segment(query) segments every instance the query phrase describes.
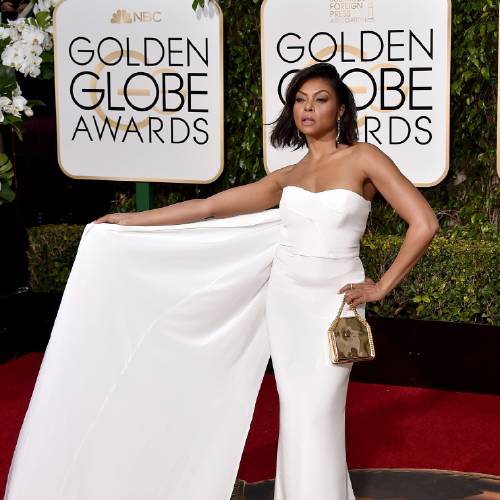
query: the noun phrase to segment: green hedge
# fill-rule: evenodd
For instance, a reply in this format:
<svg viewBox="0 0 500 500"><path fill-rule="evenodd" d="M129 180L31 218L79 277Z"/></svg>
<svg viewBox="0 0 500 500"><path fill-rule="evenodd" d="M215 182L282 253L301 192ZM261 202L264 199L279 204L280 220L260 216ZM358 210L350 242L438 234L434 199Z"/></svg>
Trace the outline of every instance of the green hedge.
<svg viewBox="0 0 500 500"><path fill-rule="evenodd" d="M468 240L449 240L438 235L432 242L428 251L414 269L382 303L369 303L370 311L382 316L475 323L499 324L499 286L498 273L499 253L498 245L492 242ZM28 253L31 289L36 292L62 292L73 263L84 226L63 224L32 227L28 229L29 244ZM402 241L400 236L375 235L368 232L362 240L361 255L367 277L377 280L390 265L396 256Z"/></svg>
<svg viewBox="0 0 500 500"><path fill-rule="evenodd" d="M30 287L34 292L49 293L63 291L76 255L79 243L85 226L81 225L57 224L48 224L27 229L28 237L28 245L27 252L30 283Z"/></svg>
<svg viewBox="0 0 500 500"><path fill-rule="evenodd" d="M433 240L426 253L415 267L382 303L373 303L369 305L371 311L382 316L475 323L499 324L499 287L498 272L500 252L498 245L493 242L472 240L451 240L437 235ZM377 235L366 235L362 241L361 258L365 268L366 275L377 281L395 259L403 240L401 236Z"/></svg>

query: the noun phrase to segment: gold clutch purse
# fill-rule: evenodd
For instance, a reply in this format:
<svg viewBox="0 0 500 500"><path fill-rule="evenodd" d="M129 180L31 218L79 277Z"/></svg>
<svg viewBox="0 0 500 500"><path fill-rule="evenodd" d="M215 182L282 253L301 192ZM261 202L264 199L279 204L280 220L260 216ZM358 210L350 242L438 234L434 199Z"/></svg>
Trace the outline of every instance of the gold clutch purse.
<svg viewBox="0 0 500 500"><path fill-rule="evenodd" d="M340 317L345 303L345 294L336 317L328 329L328 334L330 346L330 358L332 363L336 364L370 360L374 359L375 353L373 338L370 326L366 320L359 315L358 311L354 308L355 317Z"/></svg>

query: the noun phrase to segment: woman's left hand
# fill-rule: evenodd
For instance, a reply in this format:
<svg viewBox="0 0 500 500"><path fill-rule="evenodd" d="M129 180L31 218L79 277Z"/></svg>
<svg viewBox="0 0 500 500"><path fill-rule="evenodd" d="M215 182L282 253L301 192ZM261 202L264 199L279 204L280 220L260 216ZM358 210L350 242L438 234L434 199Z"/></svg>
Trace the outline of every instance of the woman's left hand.
<svg viewBox="0 0 500 500"><path fill-rule="evenodd" d="M357 305L368 302L373 302L382 300L386 294L381 288L379 284L374 282L371 278L365 278L364 282L356 283L350 283L345 285L339 289L338 293L345 293L345 302L349 305L351 309L354 309Z"/></svg>

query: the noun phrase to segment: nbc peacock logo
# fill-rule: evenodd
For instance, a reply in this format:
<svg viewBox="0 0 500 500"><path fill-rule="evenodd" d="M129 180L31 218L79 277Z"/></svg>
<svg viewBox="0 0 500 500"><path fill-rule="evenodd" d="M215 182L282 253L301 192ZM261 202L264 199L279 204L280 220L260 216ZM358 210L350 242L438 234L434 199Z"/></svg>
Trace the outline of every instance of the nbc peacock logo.
<svg viewBox="0 0 500 500"><path fill-rule="evenodd" d="M111 19L111 23L116 24L129 24L138 22L143 23L158 23L162 21L162 13L158 11L151 12L147 11L134 12L130 12L124 9L119 9L113 13Z"/></svg>
<svg viewBox="0 0 500 500"><path fill-rule="evenodd" d="M132 23L132 15L124 9L119 9L115 12L114 12L111 18L111 23L118 24L128 24Z"/></svg>

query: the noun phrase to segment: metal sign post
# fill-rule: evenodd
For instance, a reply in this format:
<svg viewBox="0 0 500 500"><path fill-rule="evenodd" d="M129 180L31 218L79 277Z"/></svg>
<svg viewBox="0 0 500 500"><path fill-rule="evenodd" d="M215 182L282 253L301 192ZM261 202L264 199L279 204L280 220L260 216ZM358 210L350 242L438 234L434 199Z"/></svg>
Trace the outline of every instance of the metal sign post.
<svg viewBox="0 0 500 500"><path fill-rule="evenodd" d="M152 183L144 182L136 182L136 209L138 212L148 210L152 208L153 202L153 187Z"/></svg>

